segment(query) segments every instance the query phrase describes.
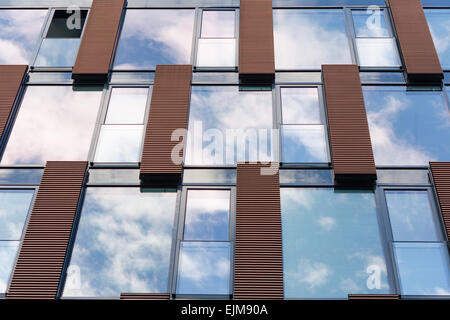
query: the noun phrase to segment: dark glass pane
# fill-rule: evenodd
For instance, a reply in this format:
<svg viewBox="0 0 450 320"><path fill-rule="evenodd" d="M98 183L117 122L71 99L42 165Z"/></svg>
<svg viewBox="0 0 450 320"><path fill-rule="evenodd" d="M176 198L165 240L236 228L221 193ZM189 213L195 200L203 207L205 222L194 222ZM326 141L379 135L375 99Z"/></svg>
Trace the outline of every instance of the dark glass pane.
<svg viewBox="0 0 450 320"><path fill-rule="evenodd" d="M81 10L80 12L74 11L70 10L56 10L50 25L47 33L46 38L80 38L82 33L83 28L87 15L87 10Z"/></svg>

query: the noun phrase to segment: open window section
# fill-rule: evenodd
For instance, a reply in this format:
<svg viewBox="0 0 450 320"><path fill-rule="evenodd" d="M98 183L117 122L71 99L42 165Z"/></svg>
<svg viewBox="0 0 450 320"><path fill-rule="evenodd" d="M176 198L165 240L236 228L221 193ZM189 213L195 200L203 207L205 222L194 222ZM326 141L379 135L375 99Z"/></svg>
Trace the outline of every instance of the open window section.
<svg viewBox="0 0 450 320"><path fill-rule="evenodd" d="M168 280L173 231L177 194L157 192L141 193L139 188L108 187L87 187L86 193L70 261L67 271L63 295L64 298L79 297L99 297L118 298L121 293L168 293Z"/></svg>
<svg viewBox="0 0 450 320"><path fill-rule="evenodd" d="M346 190L335 190L331 188L299 188L283 187L281 191L281 202L283 249L284 279L284 290L285 298L290 299L315 298L347 298L347 294L388 294L393 292L381 240L374 193L370 191Z"/></svg>
<svg viewBox="0 0 450 320"><path fill-rule="evenodd" d="M131 88L118 88L112 88L105 119L101 127L96 150L94 161L99 163L114 162L127 162L132 163L140 161L145 117L148 101L149 91L149 87Z"/></svg>
<svg viewBox="0 0 450 320"><path fill-rule="evenodd" d="M236 67L236 49L237 43L235 27L236 23L236 11L232 10L228 11L224 10L217 11L211 10L202 10L202 17L200 36L198 40L196 66L199 67L219 68L226 67Z"/></svg>
<svg viewBox="0 0 450 320"><path fill-rule="evenodd" d="M355 34L356 49L358 54L359 64L362 67L400 67L401 63L395 39L386 15L386 10L382 9L369 9L367 10L352 10L352 15Z"/></svg>
<svg viewBox="0 0 450 320"><path fill-rule="evenodd" d="M450 9L426 9L425 13L434 43L441 65L444 70L450 70L450 39L449 35L450 29ZM445 5L448 5L447 1Z"/></svg>
<svg viewBox="0 0 450 320"><path fill-rule="evenodd" d="M384 191L393 239L393 247L394 257L396 262L401 294L422 296L431 295L450 295L450 268L448 247L445 241L437 215L431 204L430 194L428 190L402 190L388 189Z"/></svg>
<svg viewBox="0 0 450 320"><path fill-rule="evenodd" d="M179 247L178 270L176 290L177 295L231 295L231 284L230 280L231 268L230 213L231 209L230 203L231 191L226 189L187 189L183 234Z"/></svg>
<svg viewBox="0 0 450 320"><path fill-rule="evenodd" d="M1 161L1 165L44 165L48 160L65 161L87 160L102 95L102 91L95 91L90 87L54 86L28 86L16 118Z"/></svg>
<svg viewBox="0 0 450 320"><path fill-rule="evenodd" d="M449 109L442 91L433 91L429 88L425 88L421 91L400 86L391 86L375 87L364 86L363 90L372 144L374 152L376 166L428 166L430 161L450 161L450 155L450 117Z"/></svg>
<svg viewBox="0 0 450 320"><path fill-rule="evenodd" d="M40 36L48 10L35 10L13 9L0 10L0 64L20 64L29 65L30 63L31 57Z"/></svg>
<svg viewBox="0 0 450 320"><path fill-rule="evenodd" d="M154 70L157 64L189 64L191 60L191 52L194 28L195 11L186 9L176 10L165 9L161 10L147 9L128 9L125 14L125 18L118 45L113 69L118 70Z"/></svg>
<svg viewBox="0 0 450 320"><path fill-rule="evenodd" d="M273 9L274 25L275 57L275 65L277 70L321 69L321 64L352 64L350 47L346 31L346 24L343 10L339 9Z"/></svg>
<svg viewBox="0 0 450 320"><path fill-rule="evenodd" d="M316 87L281 87L281 109L282 163L328 163L328 155L326 139L326 132L321 107L319 100L319 89Z"/></svg>
<svg viewBox="0 0 450 320"><path fill-rule="evenodd" d="M0 189L0 296L6 292L11 275L16 259L24 227L32 201L34 193L32 189L26 190L14 189Z"/></svg>
<svg viewBox="0 0 450 320"><path fill-rule="evenodd" d="M45 35L43 39L34 64L35 67L71 67L74 65L81 39L82 33L88 10L55 10Z"/></svg>
<svg viewBox="0 0 450 320"><path fill-rule="evenodd" d="M224 166L235 166L237 162L252 161L270 161L274 156L274 145L272 137L273 120L272 101L272 91L240 91L238 86L193 86L191 95L185 165L190 166L203 166L207 165Z"/></svg>

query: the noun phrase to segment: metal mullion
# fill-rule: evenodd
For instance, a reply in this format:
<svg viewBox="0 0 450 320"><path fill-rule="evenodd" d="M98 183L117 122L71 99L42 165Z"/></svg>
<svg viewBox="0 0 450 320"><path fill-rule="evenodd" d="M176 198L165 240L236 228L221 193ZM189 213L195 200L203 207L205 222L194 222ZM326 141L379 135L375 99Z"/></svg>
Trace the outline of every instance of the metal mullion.
<svg viewBox="0 0 450 320"><path fill-rule="evenodd" d="M102 126L106 117L107 110L111 93L110 86L111 85L105 84L103 90L99 108L97 115L96 122L92 136L91 140L91 144L88 153L88 161L90 165L94 163L97 146L99 139Z"/></svg>

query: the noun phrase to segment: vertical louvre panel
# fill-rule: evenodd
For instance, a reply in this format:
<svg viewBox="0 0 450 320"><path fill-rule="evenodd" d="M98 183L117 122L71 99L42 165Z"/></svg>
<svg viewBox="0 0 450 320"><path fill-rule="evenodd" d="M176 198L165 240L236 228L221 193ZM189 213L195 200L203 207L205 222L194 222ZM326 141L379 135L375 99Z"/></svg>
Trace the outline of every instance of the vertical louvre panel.
<svg viewBox="0 0 450 320"><path fill-rule="evenodd" d="M411 81L440 81L443 77L443 73L425 15L420 0L389 0L390 7L402 54L408 78Z"/></svg>
<svg viewBox="0 0 450 320"><path fill-rule="evenodd" d="M450 162L431 162L430 165L432 175L441 210L443 217L446 230L449 240L450 238Z"/></svg>
<svg viewBox="0 0 450 320"><path fill-rule="evenodd" d="M8 299L56 299L57 292L68 244L87 167L87 162L49 161L46 165L33 208L27 227L7 296Z"/></svg>
<svg viewBox="0 0 450 320"><path fill-rule="evenodd" d="M398 300L400 299L399 295L387 295L389 294L383 295L375 295L377 294L372 295L368 294L366 295L350 294L352 295L348 295L348 299L351 300Z"/></svg>
<svg viewBox="0 0 450 320"><path fill-rule="evenodd" d="M361 84L359 76L359 71L357 65L322 65L322 73L325 93L333 167L336 181L340 182L357 181L373 181L376 177L376 172L369 130Z"/></svg>
<svg viewBox="0 0 450 320"><path fill-rule="evenodd" d="M234 281L234 299L284 299L283 283L282 243L281 224L280 190L278 170L275 174L267 175L261 175L262 164L238 164L237 169L236 221L235 258Z"/></svg>
<svg viewBox="0 0 450 320"><path fill-rule="evenodd" d="M143 184L152 183L159 183L164 184L170 180L170 184L177 184L181 175L182 167L182 163L174 163L172 160L172 150L180 141L171 141L172 133L177 129L182 129L186 130L187 126L189 105L191 89L192 65L157 65L151 101L150 112L146 130L141 164L140 173ZM183 153L183 149L179 154L182 159Z"/></svg>
<svg viewBox="0 0 450 320"><path fill-rule="evenodd" d="M274 52L273 18L272 11L272 0L241 0L240 7L239 53L239 70L240 76L264 76L273 78L275 73Z"/></svg>
<svg viewBox="0 0 450 320"><path fill-rule="evenodd" d="M170 295L166 293L157 294L147 293L123 293L119 296L121 300L170 300Z"/></svg>
<svg viewBox="0 0 450 320"><path fill-rule="evenodd" d="M124 0L93 0L92 6L86 24L83 36L75 64L73 70L72 77L77 80L92 79L106 80L113 55L116 40L120 22L122 11L124 4Z"/></svg>
<svg viewBox="0 0 450 320"><path fill-rule="evenodd" d="M27 70L27 65L0 65L0 137L2 137L4 131L20 89L21 84L24 76Z"/></svg>

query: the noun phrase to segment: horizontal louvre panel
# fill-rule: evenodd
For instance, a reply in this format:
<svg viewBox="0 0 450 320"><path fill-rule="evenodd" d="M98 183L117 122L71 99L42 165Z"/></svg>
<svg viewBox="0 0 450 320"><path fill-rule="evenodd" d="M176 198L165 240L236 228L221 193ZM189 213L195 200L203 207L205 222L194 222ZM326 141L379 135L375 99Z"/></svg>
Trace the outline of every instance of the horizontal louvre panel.
<svg viewBox="0 0 450 320"><path fill-rule="evenodd" d="M422 5L420 0L389 0L390 7L399 43L409 80L438 80L443 78L443 72L440 63Z"/></svg>
<svg viewBox="0 0 450 320"><path fill-rule="evenodd" d="M170 295L167 293L151 294L153 293L123 293L119 296L121 300L170 300Z"/></svg>
<svg viewBox="0 0 450 320"><path fill-rule="evenodd" d="M438 197L441 210L447 234L450 240L450 162L431 162L430 165L431 170L434 183Z"/></svg>
<svg viewBox="0 0 450 320"><path fill-rule="evenodd" d="M46 165L33 208L26 230L9 290L7 294L7 299L56 299L59 283L76 212L88 162L74 161L49 161Z"/></svg>
<svg viewBox="0 0 450 320"><path fill-rule="evenodd" d="M192 65L158 65L156 69L155 79L152 94L150 112L146 131L140 171L141 176L148 174L181 174L182 164L174 164L171 157L172 149L180 142L171 140L172 133L177 129L187 129L188 113L191 89ZM179 157L183 156L182 150Z"/></svg>
<svg viewBox="0 0 450 320"><path fill-rule="evenodd" d="M363 94L360 80L358 67L355 65L323 65L322 68L328 120L332 159L335 176L337 179L355 176L367 176L373 179L376 177L376 172Z"/></svg>
<svg viewBox="0 0 450 320"><path fill-rule="evenodd" d="M92 77L106 79L108 74L111 63L123 8L124 4L124 0L93 0L92 6L87 21L75 64L73 70L73 78Z"/></svg>
<svg viewBox="0 0 450 320"><path fill-rule="evenodd" d="M240 75L270 75L274 76L275 72L274 51L273 19L272 10L272 0L241 0L240 7L239 53L239 71Z"/></svg>
<svg viewBox="0 0 450 320"><path fill-rule="evenodd" d="M282 251L280 194L279 177L278 173L267 175L261 175L261 169L265 166L257 164L238 164L237 171L236 219L235 261L234 278L234 299L283 299L284 295L283 284L283 274Z"/></svg>
<svg viewBox="0 0 450 320"><path fill-rule="evenodd" d="M0 137L2 136L6 126L12 110L14 106L15 101L19 92L22 81L27 69L27 65L0 65Z"/></svg>

